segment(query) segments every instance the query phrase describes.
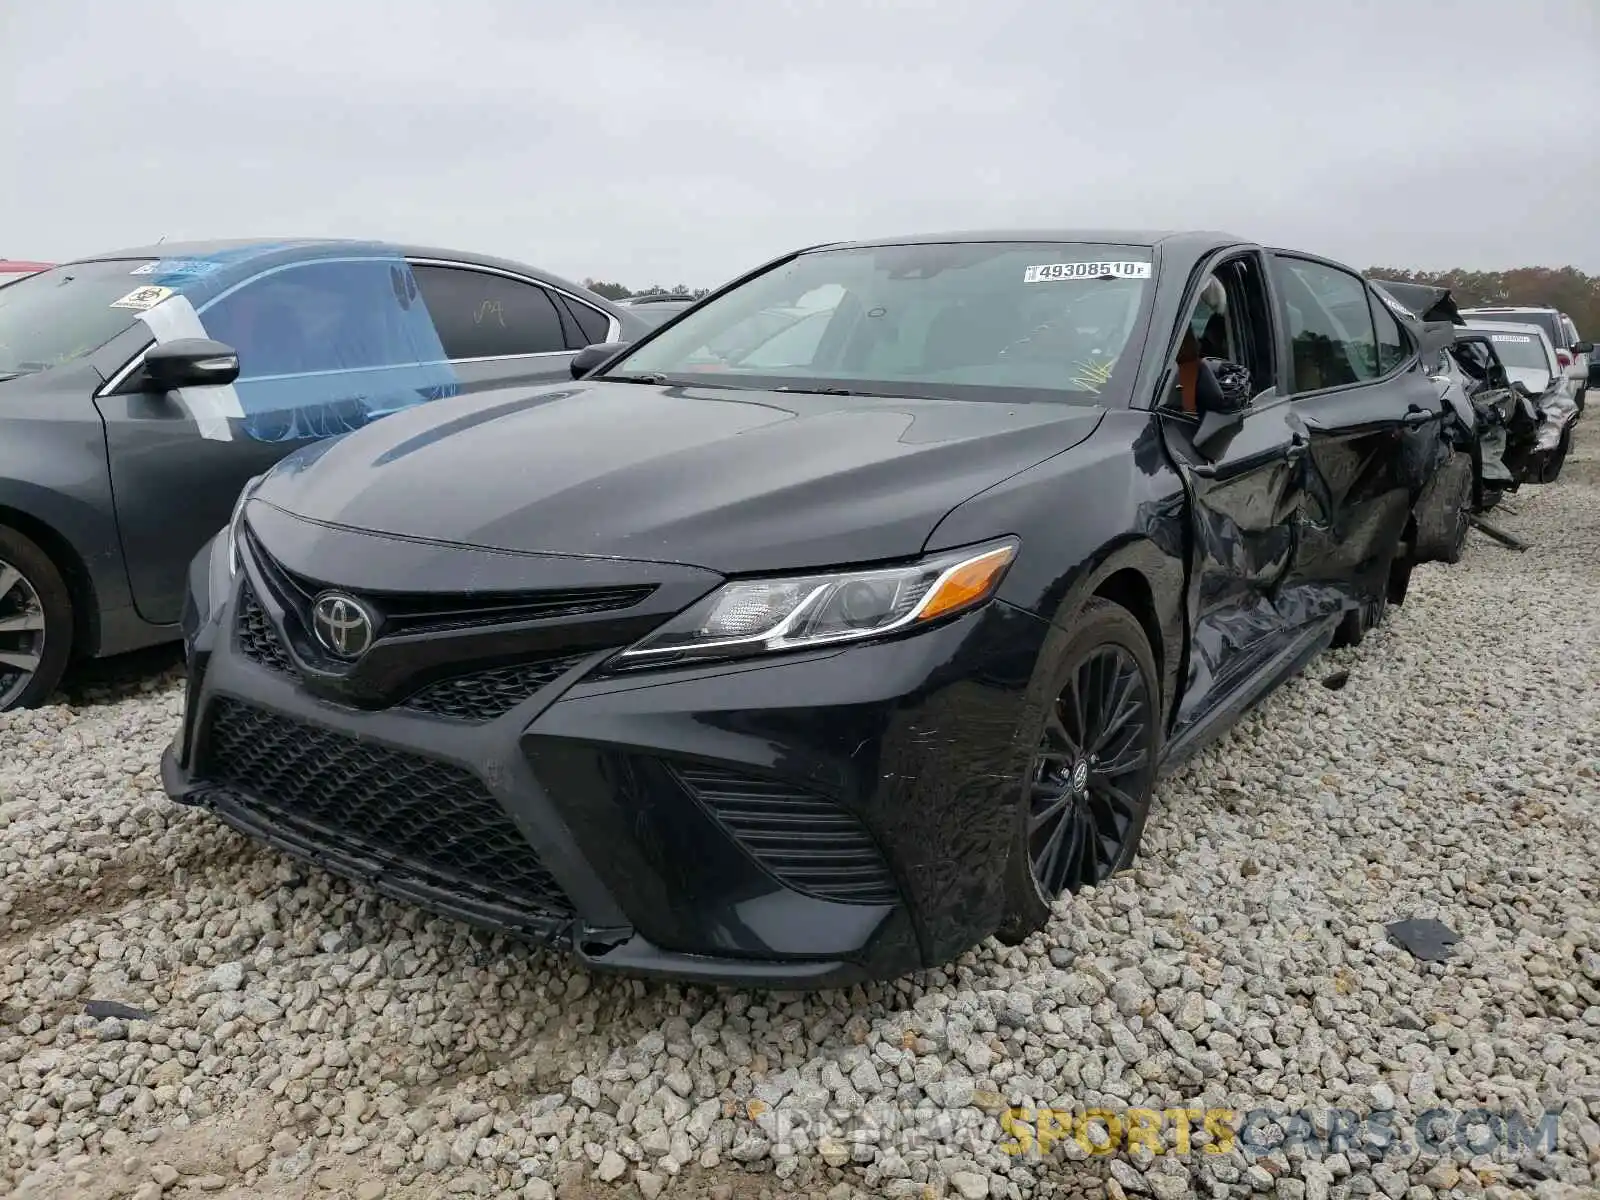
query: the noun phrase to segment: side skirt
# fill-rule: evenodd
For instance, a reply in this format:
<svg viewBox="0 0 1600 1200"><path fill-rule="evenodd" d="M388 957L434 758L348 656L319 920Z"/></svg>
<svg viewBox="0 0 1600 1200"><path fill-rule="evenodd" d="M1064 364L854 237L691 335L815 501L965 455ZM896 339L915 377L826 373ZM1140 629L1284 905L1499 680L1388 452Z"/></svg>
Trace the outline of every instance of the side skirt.
<svg viewBox="0 0 1600 1200"><path fill-rule="evenodd" d="M1224 733L1252 708L1285 681L1300 672L1314 658L1329 646L1343 613L1332 615L1310 625L1282 649L1241 681L1217 704L1200 715L1165 744L1158 767L1158 775L1170 774Z"/></svg>

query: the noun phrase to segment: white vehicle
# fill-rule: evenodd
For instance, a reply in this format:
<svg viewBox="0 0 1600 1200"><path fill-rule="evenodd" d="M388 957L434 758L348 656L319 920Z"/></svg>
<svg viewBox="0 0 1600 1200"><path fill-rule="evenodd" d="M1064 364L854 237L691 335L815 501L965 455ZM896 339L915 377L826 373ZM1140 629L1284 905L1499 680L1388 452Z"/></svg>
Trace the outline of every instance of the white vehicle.
<svg viewBox="0 0 1600 1200"><path fill-rule="evenodd" d="M1486 333L1505 367L1512 386L1530 399L1537 408L1540 422L1531 467L1540 483L1552 482L1558 476L1571 443L1572 429L1579 416L1579 383L1572 368L1561 365L1557 351L1542 324L1480 319L1464 311L1468 328Z"/></svg>
<svg viewBox="0 0 1600 1200"><path fill-rule="evenodd" d="M1581 412L1587 388L1592 342L1581 340L1574 323L1565 313L1549 306L1486 306L1460 310L1462 317L1469 322L1486 321L1536 325L1544 331L1556 354L1558 363L1563 371L1570 372L1576 386L1575 398Z"/></svg>

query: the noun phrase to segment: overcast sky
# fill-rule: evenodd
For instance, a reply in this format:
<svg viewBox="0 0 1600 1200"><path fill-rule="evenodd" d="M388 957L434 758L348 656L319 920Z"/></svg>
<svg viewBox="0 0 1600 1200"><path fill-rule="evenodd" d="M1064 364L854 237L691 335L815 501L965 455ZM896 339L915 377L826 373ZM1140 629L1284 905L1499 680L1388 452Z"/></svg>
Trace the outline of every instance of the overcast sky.
<svg viewBox="0 0 1600 1200"><path fill-rule="evenodd" d="M0 86L12 89L0 130L0 257L64 259L158 239L315 234L401 239L522 259L572 277L709 286L799 244L884 234L1002 226L1219 227L1253 240L1314 250L1355 264L1477 268L1569 264L1600 274L1600 3L1592 0L738 0L261 0L248 4L187 0L0 0Z"/></svg>

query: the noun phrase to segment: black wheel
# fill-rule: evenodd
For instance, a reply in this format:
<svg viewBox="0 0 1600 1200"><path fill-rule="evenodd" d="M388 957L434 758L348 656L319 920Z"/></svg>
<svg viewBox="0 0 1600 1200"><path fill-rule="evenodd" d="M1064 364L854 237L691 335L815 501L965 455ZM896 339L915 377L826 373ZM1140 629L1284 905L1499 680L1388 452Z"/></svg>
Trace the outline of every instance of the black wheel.
<svg viewBox="0 0 1600 1200"><path fill-rule="evenodd" d="M37 545L14 530L0 526L0 711L37 705L57 688L70 658L73 626L71 596L57 568Z"/></svg>
<svg viewBox="0 0 1600 1200"><path fill-rule="evenodd" d="M1558 446L1540 463L1539 481L1542 485L1556 482L1560 475L1571 445L1572 424L1569 423L1563 430Z"/></svg>
<svg viewBox="0 0 1600 1200"><path fill-rule="evenodd" d="M1463 552L1474 502L1473 492L1474 468L1472 456L1452 450L1449 457L1437 470L1416 505L1416 525L1412 538L1413 550L1409 560L1415 563L1438 561L1450 564L1459 562Z"/></svg>
<svg viewBox="0 0 1600 1200"><path fill-rule="evenodd" d="M1090 601L1058 656L1035 749L1021 784L1016 835L1006 866L1007 913L997 937L1013 944L1047 923L1052 902L1061 894L1099 883L1128 865L1135 855L1148 814L1160 737L1157 674L1149 644L1137 620L1121 606L1098 599Z"/></svg>

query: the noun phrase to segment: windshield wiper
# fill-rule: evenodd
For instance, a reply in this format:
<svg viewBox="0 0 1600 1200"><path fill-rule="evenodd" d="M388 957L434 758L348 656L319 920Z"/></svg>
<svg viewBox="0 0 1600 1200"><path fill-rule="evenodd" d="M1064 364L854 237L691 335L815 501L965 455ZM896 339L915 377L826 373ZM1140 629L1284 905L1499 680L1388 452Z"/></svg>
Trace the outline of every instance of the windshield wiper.
<svg viewBox="0 0 1600 1200"><path fill-rule="evenodd" d="M603 375L596 377L601 380L608 381L654 385L658 386L667 384L669 381L666 375L659 373L642 373L638 374Z"/></svg>
<svg viewBox="0 0 1600 1200"><path fill-rule="evenodd" d="M814 394L851 397L904 399L909 397L895 394L856 390L833 386L809 388L801 387L780 386L772 390L783 393Z"/></svg>

